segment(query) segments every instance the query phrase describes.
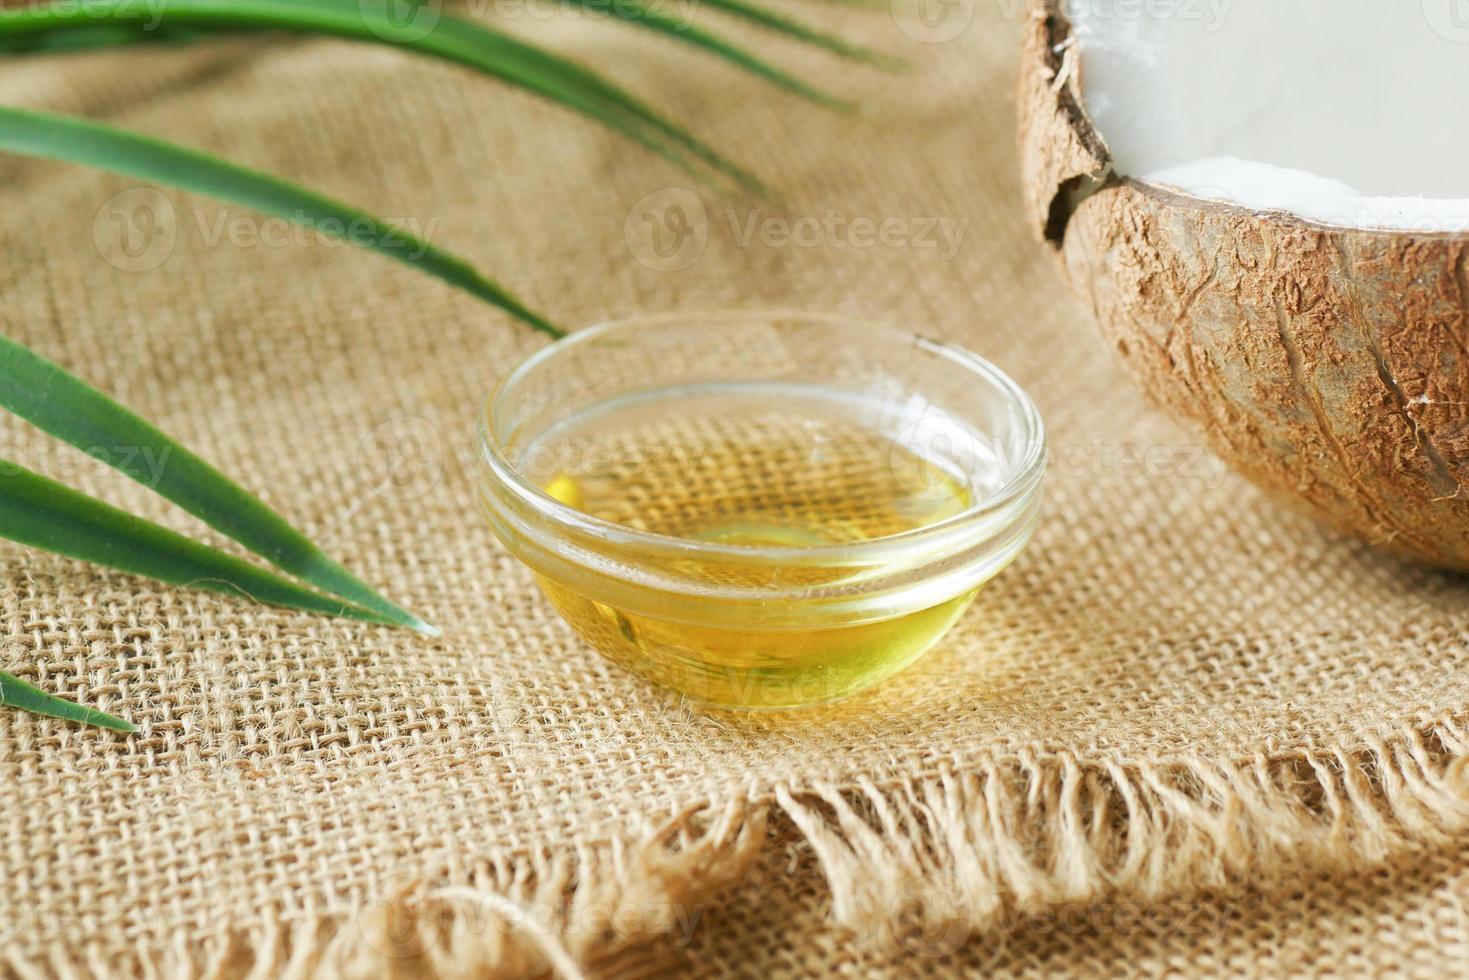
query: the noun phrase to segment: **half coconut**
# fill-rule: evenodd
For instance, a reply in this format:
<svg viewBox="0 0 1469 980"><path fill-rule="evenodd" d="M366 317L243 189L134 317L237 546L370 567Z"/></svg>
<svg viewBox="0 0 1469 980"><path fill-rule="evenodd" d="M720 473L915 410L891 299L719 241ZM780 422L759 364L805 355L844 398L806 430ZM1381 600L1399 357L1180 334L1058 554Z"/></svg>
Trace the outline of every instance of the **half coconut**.
<svg viewBox="0 0 1469 980"><path fill-rule="evenodd" d="M1022 163L1034 226L1059 250L1069 282L1151 400L1198 428L1211 448L1262 487L1292 496L1317 515L1379 544L1438 565L1469 569L1469 172L1469 129L1455 118L1459 94L1469 90L1469 21L1453 18L1453 0L1390 4L1310 0L1032 0L1022 55L1020 105Z"/></svg>

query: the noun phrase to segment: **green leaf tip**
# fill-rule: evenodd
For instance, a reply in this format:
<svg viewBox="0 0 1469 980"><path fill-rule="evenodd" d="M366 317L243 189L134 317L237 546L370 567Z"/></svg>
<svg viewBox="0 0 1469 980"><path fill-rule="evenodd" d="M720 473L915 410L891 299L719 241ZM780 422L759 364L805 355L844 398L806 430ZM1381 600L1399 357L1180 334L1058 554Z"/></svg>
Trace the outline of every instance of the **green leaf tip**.
<svg viewBox="0 0 1469 980"><path fill-rule="evenodd" d="M10 674L0 671L0 705L12 707L39 715L130 734L138 732L138 727L126 720L99 710L46 693L39 688Z"/></svg>
<svg viewBox="0 0 1469 980"><path fill-rule="evenodd" d="M411 629L425 636L432 638L441 638L444 632L439 628L422 620L417 617L413 617L412 622L405 624Z"/></svg>
<svg viewBox="0 0 1469 980"><path fill-rule="evenodd" d="M854 44L834 35L821 31L769 9L744 2L744 0L705 0L709 6L756 24L827 50L847 59L867 64L888 71L901 71L911 67L911 62L901 57Z"/></svg>
<svg viewBox="0 0 1469 980"><path fill-rule="evenodd" d="M375 614L386 624L414 627L422 620L385 598L348 571L251 493L170 436L52 361L0 334L0 406L45 432L88 453L190 513L284 571ZM22 487L8 483L9 468L0 464L0 500Z"/></svg>
<svg viewBox="0 0 1469 980"><path fill-rule="evenodd" d="M645 0L619 0L609 6L612 14L620 19L704 50L805 99L832 109L845 109L851 105L848 101L832 95L779 68L738 46L693 24L663 12ZM764 23L790 33L795 24L783 18L773 18L767 13ZM751 19L759 19L752 8L736 3L731 11ZM600 0L566 0L594 10L603 9L606 5Z"/></svg>
<svg viewBox="0 0 1469 980"><path fill-rule="evenodd" d="M412 614L391 615L311 590L294 581L79 492L8 461L0 460L0 536L26 545L176 585L250 599L265 604L388 625L406 625Z"/></svg>

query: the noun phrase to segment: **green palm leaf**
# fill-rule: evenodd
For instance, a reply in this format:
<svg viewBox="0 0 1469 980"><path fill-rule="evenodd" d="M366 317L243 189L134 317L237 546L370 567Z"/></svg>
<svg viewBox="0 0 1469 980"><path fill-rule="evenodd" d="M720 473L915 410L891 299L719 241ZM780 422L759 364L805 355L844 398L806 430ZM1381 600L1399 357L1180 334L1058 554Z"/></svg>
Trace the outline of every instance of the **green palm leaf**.
<svg viewBox="0 0 1469 980"><path fill-rule="evenodd" d="M294 609L396 626L389 617L312 591L288 579L117 508L8 461L0 460L0 536L12 541L166 582Z"/></svg>
<svg viewBox="0 0 1469 980"><path fill-rule="evenodd" d="M175 44L187 44L209 39L215 36L214 32L183 29L160 28L145 32L133 27L104 24L98 25L78 24L71 30L53 32L12 34L5 25L0 24L0 52L9 55L44 54L67 54L140 43ZM15 11L7 11L6 16L12 16Z"/></svg>
<svg viewBox="0 0 1469 980"><path fill-rule="evenodd" d="M137 732L137 727L125 720L98 710L56 697L10 674L0 671L0 705L13 707L37 714L128 733Z"/></svg>
<svg viewBox="0 0 1469 980"><path fill-rule="evenodd" d="M609 5L605 0L566 0L599 12L609 9L617 18L633 23L712 53L805 98L831 108L847 110L854 108L853 103L828 94L732 44L679 18L664 13L641 0L617 0Z"/></svg>
<svg viewBox="0 0 1469 980"><path fill-rule="evenodd" d="M8 10L0 20L0 49L21 50L39 45L43 40L77 36L80 43L116 43L129 35L134 39L182 38L267 29L324 35L402 47L419 54L459 64L533 92L594 119L693 173L689 154L751 190L763 191L761 183L675 124L588 68L499 32L459 18L438 14L425 28L397 22L365 0L169 0L145 15L136 0L89 0L83 17L55 5Z"/></svg>
<svg viewBox="0 0 1469 980"><path fill-rule="evenodd" d="M338 598L322 594L0 460L0 537L166 581L294 608L428 630L426 624L368 588L252 495L153 426L59 367L0 336L0 405L83 450L128 447L133 453L95 453L271 562ZM765 192L759 181L623 90L582 65L471 22L433 12L426 27L416 16L403 23L389 17L382 0L174 0L145 7L136 0L89 0L81 14L64 4L6 9L0 20L0 51L64 50L149 40L184 42L215 35L276 29L388 44L469 67L582 113L704 179L700 163L745 187ZM505 310L552 337L563 332L464 261L347 204L202 153L77 119L0 106L0 151L78 163L226 200L288 220L406 263ZM642 0L618 0L611 7L619 17L708 51L795 93L829 106L847 108L847 104L717 36L663 14ZM8 674L0 673L0 704L127 732L134 728L121 719L56 698ZM709 0L717 9L848 57L882 64L892 60L741 0ZM566 0L601 10L606 0Z"/></svg>
<svg viewBox="0 0 1469 980"><path fill-rule="evenodd" d="M905 68L907 63L900 58L853 44L833 35L820 31L770 10L738 0L700 0L703 4L833 52L847 58L872 64L889 69Z"/></svg>
<svg viewBox="0 0 1469 980"><path fill-rule="evenodd" d="M385 621L431 633L436 632L417 617L385 599L337 563L261 501L159 429L52 362L0 334L0 406L50 434L88 452L171 501L281 569L381 616Z"/></svg>
<svg viewBox="0 0 1469 980"><path fill-rule="evenodd" d="M465 261L356 208L273 177L198 152L87 121L45 113L0 106L0 151L77 163L167 185L229 201L305 226L416 267L502 309L555 338L564 332L524 305Z"/></svg>

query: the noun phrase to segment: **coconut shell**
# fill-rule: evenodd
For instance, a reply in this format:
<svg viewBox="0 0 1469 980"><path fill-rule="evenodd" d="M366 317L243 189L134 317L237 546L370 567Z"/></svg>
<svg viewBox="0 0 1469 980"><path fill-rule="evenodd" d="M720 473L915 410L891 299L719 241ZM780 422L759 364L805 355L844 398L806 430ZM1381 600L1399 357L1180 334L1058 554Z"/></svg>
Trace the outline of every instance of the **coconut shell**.
<svg viewBox="0 0 1469 980"><path fill-rule="evenodd" d="M1369 541L1443 567L1469 568L1469 236L1324 227L1283 212L1260 213L1192 197L1114 173L1103 141L1086 116L1069 23L1054 2L1036 1L1030 10L1021 61L1020 136L1028 202L1037 231L1057 248L1067 279L1149 400L1194 427L1213 450L1256 484L1296 500L1312 513Z"/></svg>

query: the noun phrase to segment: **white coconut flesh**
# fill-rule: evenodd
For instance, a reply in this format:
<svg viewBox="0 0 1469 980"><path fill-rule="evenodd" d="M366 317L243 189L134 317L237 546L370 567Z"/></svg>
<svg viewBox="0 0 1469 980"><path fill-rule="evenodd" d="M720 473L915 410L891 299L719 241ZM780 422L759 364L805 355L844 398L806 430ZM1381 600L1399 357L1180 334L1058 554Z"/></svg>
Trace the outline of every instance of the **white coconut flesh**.
<svg viewBox="0 0 1469 980"><path fill-rule="evenodd" d="M1112 156L1114 172L1188 194L1257 210L1281 210L1328 226L1415 231L1469 232L1469 3L1456 19L1459 0L1071 0L1068 6L1079 54L1080 83L1087 111Z"/></svg>

